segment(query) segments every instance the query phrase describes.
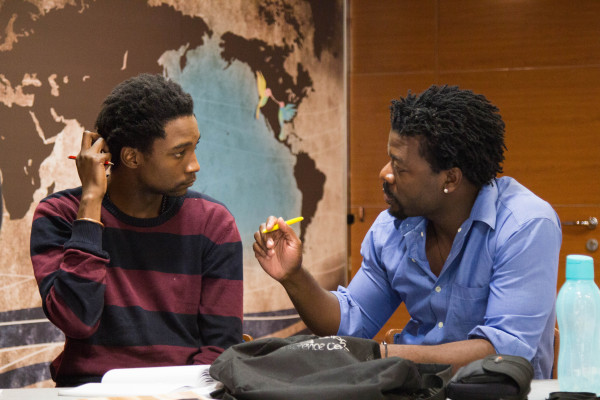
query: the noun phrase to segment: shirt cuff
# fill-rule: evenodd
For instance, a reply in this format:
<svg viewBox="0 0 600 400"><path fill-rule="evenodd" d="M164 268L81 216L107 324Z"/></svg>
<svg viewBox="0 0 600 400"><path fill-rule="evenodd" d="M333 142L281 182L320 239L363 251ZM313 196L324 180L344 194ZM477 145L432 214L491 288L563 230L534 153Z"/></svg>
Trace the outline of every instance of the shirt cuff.
<svg viewBox="0 0 600 400"><path fill-rule="evenodd" d="M74 220L72 226L71 238L65 243L64 248L67 249L72 248L91 253L104 258L108 258L108 254L102 249L102 239L103 229L101 225L90 221L82 220Z"/></svg>
<svg viewBox="0 0 600 400"><path fill-rule="evenodd" d="M362 314L360 308L356 302L351 299L349 291L344 286L338 286L338 291L331 291L338 299L340 310L340 324L337 335L344 336L366 337L364 334L364 328L362 322Z"/></svg>
<svg viewBox="0 0 600 400"><path fill-rule="evenodd" d="M468 339L481 338L488 340L493 346L498 354L507 354L521 356L531 361L535 354L534 349L513 335L499 329L487 326L476 326L468 335Z"/></svg>

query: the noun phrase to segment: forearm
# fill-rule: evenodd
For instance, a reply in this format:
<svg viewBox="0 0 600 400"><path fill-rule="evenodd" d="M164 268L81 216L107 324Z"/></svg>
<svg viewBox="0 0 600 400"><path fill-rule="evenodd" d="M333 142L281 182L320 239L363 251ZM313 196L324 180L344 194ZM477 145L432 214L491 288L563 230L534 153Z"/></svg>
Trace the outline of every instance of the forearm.
<svg viewBox="0 0 600 400"><path fill-rule="evenodd" d="M52 274L45 279L42 291L44 304L50 320L62 330L66 335L77 338L88 337L96 331L104 308L104 297L106 286L106 266L108 259L101 256L89 253L81 248L71 248L65 250L61 259L55 259L59 264L56 274ZM84 222L92 230L100 230L94 223ZM46 265L46 269L51 268L50 264Z"/></svg>
<svg viewBox="0 0 600 400"><path fill-rule="evenodd" d="M76 287L73 283L73 277L63 275L61 278L54 281L52 286L44 297L43 302L44 309L49 320L69 337L80 339L89 337L95 333L98 328L102 314L104 304L103 300L105 291L105 285L95 282L91 282L85 286ZM64 295L64 291L71 293L68 297Z"/></svg>
<svg viewBox="0 0 600 400"><path fill-rule="evenodd" d="M38 283L45 311L49 319L67 335L73 337L87 337L95 331L103 308L106 270L108 255L102 250L101 243L102 228L97 224L85 221L68 222L71 218L60 215L48 208L48 202L40 204L32 225L31 246L31 259L36 279ZM70 235L70 240L63 240Z"/></svg>
<svg viewBox="0 0 600 400"><path fill-rule="evenodd" d="M472 361L482 358L490 354L494 354L495 350L491 343L485 339L479 338L434 345L402 345L388 344L388 356L396 356L409 359L421 363L443 363L461 366L465 365Z"/></svg>
<svg viewBox="0 0 600 400"><path fill-rule="evenodd" d="M85 218L93 220L100 222L101 218L101 211L103 196L96 194L86 194L85 191L82 195L77 215L77 219Z"/></svg>
<svg viewBox="0 0 600 400"><path fill-rule="evenodd" d="M429 363L452 364L454 374L461 367L473 361L483 358L488 355L497 353L490 342L484 339L472 339L467 340L436 345L401 345L387 344L387 357L395 356L407 359L419 363ZM382 357L385 357L385 348L382 343L381 350Z"/></svg>
<svg viewBox="0 0 600 400"><path fill-rule="evenodd" d="M288 294L300 316L309 329L315 334L320 336L331 335L335 335L338 331L340 323L340 307L336 296L321 287L311 274L302 267L285 280L281 282Z"/></svg>

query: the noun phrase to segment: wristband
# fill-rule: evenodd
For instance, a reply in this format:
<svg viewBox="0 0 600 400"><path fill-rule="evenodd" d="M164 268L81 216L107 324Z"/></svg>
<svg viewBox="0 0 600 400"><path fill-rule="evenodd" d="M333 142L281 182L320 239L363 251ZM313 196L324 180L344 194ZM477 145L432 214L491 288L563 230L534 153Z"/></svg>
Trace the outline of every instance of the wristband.
<svg viewBox="0 0 600 400"><path fill-rule="evenodd" d="M97 220L90 218L85 217L77 218L77 220L79 220L91 222L98 224L103 228L104 228L104 224L101 222Z"/></svg>

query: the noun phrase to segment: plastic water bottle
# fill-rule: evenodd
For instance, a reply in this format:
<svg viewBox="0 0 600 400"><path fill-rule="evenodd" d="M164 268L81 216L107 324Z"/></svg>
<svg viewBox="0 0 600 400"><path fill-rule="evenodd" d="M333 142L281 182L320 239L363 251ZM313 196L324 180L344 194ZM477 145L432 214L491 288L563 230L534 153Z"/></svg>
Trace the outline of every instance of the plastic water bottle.
<svg viewBox="0 0 600 400"><path fill-rule="evenodd" d="M556 302L556 309L558 325L560 334L560 342L557 372L560 391L600 393L600 291L594 281L594 267L592 258L584 255L568 255L566 261L566 280L559 292Z"/></svg>

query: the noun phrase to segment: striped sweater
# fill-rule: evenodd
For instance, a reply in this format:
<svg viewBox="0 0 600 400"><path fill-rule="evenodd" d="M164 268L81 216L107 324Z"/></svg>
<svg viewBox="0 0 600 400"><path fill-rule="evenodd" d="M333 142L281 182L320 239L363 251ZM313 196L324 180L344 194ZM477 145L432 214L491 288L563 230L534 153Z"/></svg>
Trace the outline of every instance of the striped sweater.
<svg viewBox="0 0 600 400"><path fill-rule="evenodd" d="M167 209L159 217L147 219L134 218L121 212L105 196L100 217L106 228L92 222L76 220L81 194L81 187L55 193L40 202L34 214L31 237L31 258L45 313L51 322L63 331L66 337L64 350L51 364L51 373L58 386L70 386L99 380L108 369L121 368L212 363L220 353L233 344L241 342L243 295L242 244L234 219L224 205L205 195L190 190L185 196L168 198Z"/></svg>

